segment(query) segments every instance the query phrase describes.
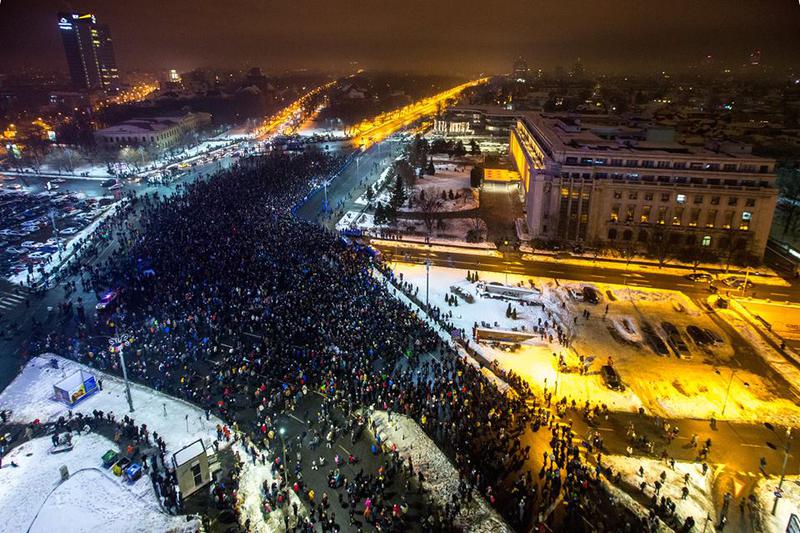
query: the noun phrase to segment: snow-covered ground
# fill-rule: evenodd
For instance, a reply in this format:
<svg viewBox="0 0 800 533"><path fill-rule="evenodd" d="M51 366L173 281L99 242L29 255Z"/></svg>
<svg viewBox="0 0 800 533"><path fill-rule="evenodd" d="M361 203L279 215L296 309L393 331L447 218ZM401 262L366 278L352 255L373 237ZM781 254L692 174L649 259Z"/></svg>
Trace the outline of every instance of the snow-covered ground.
<svg viewBox="0 0 800 533"><path fill-rule="evenodd" d="M383 443L390 448L396 444L399 455L405 460L411 456L414 468L423 471L425 479L423 485L437 504L442 508L458 490L459 476L458 472L443 453L436 445L413 420L402 415L393 415L390 423L386 411L373 411L370 415L370 419L375 422ZM499 533L512 531L507 525L496 510L491 507L482 496L476 494L472 501L463 506L454 523L460 530L480 533Z"/></svg>
<svg viewBox="0 0 800 533"><path fill-rule="evenodd" d="M166 442L168 455L201 438L209 449L216 437L216 425L224 422L212 415L208 421L200 408L178 399L137 384L131 384L131 394L135 412L129 413L125 392L124 382L119 378L53 354L46 354L31 359L15 379L0 395L0 409L10 410L10 421L26 424L38 419L43 422L54 421L61 416L67 416L69 410L66 405L53 399L55 384L80 369L93 374L103 382L103 389L73 407L72 412L91 416L92 411L96 409L114 413L119 418L127 414L138 423L146 423L151 432L156 431ZM50 359L57 359L59 368L51 368Z"/></svg>
<svg viewBox="0 0 800 533"><path fill-rule="evenodd" d="M6 455L0 474L0 513L3 517L1 531L14 532L29 531L33 533L102 531L125 532L197 531L198 521L187 522L185 516L170 516L159 508L152 484L146 476L131 484L116 477L108 470L102 468L101 457L107 450L117 448L113 442L97 434L90 433L73 437L73 451L54 455L48 452L52 444L48 437L38 438L18 446ZM61 484L60 466L67 466L71 477Z"/></svg>
<svg viewBox="0 0 800 533"><path fill-rule="evenodd" d="M479 205L477 195L470 186L470 171L463 166L452 164L435 164L436 172L434 176L428 175L417 179L414 185L408 193L411 203L410 208L407 201L400 211L412 212L419 211L420 195L424 192L425 197L435 196L441 200L438 212L449 212L475 209ZM447 195L446 199L441 197L442 191ZM450 191L455 198L450 199Z"/></svg>
<svg viewBox="0 0 800 533"><path fill-rule="evenodd" d="M99 529L109 531L166 531L185 523L185 517L171 517L159 514L156 496L148 479L143 478L131 485L125 484L101 467L101 455L109 449L118 449L115 444L102 436L91 434L73 437L74 450L52 456L47 452L52 444L49 438L36 439L12 449L5 458L4 467L0 472L0 512L9 519L13 516L19 526L5 531L26 531L41 506L42 512L33 531L85 531L89 524L100 524ZM214 416L207 420L202 410L186 402L135 384L130 386L135 412L129 414L124 385L121 379L52 354L47 354L30 360L17 377L0 395L0 409L9 411L10 422L27 424L37 419L44 424L68 416L69 410L66 405L53 399L53 385L80 369L94 374L98 380L102 380L103 389L74 406L71 412L89 414L96 409L114 413L119 418L128 413L138 425L144 423L164 439L167 449L167 457L192 442L202 438L209 450L216 435L216 425L223 422ZM74 477L60 486L48 497L59 481L59 466L66 464ZM59 516L69 516L71 523L54 528ZM53 359L58 360L58 368L53 368L49 362ZM12 460L18 464L18 469L10 466Z"/></svg>
<svg viewBox="0 0 800 533"><path fill-rule="evenodd" d="M289 504L282 509L275 509L265 518L263 510L264 501L262 488L265 484L269 486L276 480L271 471L272 460L267 460L264 465L247 460L249 456L244 448L237 442L233 448L244 460L240 474L239 490L237 494L240 505L241 523L250 520L252 533L270 533L284 530L283 516L284 512L288 512L290 517L290 527L296 523L290 506L297 503L299 519L308 515L305 505L294 491L289 490ZM267 453L263 449L261 453Z"/></svg>
<svg viewBox="0 0 800 533"><path fill-rule="evenodd" d="M776 477L762 478L756 485L754 492L756 496L756 507L760 520L760 531L772 533L777 533L787 531L787 526L792 514L799 514L800 504L800 476L786 476L782 488L782 495L778 502L775 515L772 514L772 509L775 503L775 495L779 482Z"/></svg>
<svg viewBox="0 0 800 533"><path fill-rule="evenodd" d="M776 397L771 378L738 368L733 379L731 366L734 351L731 340L697 304L680 292L590 283L567 282L558 284L552 279L479 271L480 280L501 285L530 287L530 282L541 291L541 296L529 298L530 306L509 300L488 298L481 294L480 284L466 281L466 270L433 266L430 270L430 303L453 315L448 319L469 337L475 324L491 329L529 331L547 321L546 336L536 335L515 349L499 344L473 343L485 358L495 362L502 370L511 370L528 380L533 390L557 390L557 397L566 396L579 402L605 403L611 410L634 411L641 407L653 414L668 418L710 418L782 423L800 423L800 408L791 401ZM677 328L688 347L688 359L658 355L643 339L643 325L647 323L659 337L667 341L662 322L669 322ZM426 273L424 265L391 263L395 272L425 295ZM686 331L689 325L707 328L723 339L723 343L713 348L694 345ZM626 389L619 391L607 389L598 370L611 357ZM602 300L597 306L577 301L569 291L580 293L584 285L593 285ZM458 296L458 306L449 306L444 298L453 296L452 286L475 297L471 305ZM558 343L555 323L573 339L570 348ZM585 375L580 373L580 355L591 362ZM517 313L516 320L505 315L510 302ZM559 369L559 355L564 357L567 369ZM754 342L755 349L761 352L764 347ZM585 310L589 312L588 320L581 314ZM737 324L736 329L747 335Z"/></svg>
<svg viewBox="0 0 800 533"><path fill-rule="evenodd" d="M654 481L660 480L661 472L666 472L666 479L659 493L659 497L664 496L672 499L676 506L676 513L681 523L689 516L694 518L696 524L701 524L707 516L711 516L712 520L716 520L713 502L713 481L715 473L711 468L704 477L700 463L676 461L674 470L663 461L642 457L629 457L618 455L604 455L603 464L620 473L622 481L637 489L643 481L647 483L644 494L648 499L655 493ZM686 500L682 498L682 489L685 485L689 490ZM640 476L639 471L640 466L644 469L644 476ZM689 474L689 482L685 483L685 474Z"/></svg>

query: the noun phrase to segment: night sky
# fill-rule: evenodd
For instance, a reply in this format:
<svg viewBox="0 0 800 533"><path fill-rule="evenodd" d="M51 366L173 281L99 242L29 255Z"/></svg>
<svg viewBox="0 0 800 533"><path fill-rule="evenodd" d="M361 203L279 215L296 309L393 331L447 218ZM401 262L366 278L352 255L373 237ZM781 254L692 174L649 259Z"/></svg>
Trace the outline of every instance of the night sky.
<svg viewBox="0 0 800 533"><path fill-rule="evenodd" d="M428 0L105 0L101 1L31 0L0 0L0 72L23 66L66 69L55 13L61 10L91 12L110 25L120 70L167 68L186 70L199 66L244 67L255 65L272 72L288 69L346 69L350 61L358 61L363 68L461 74L509 72L514 56L523 54L531 67L570 66L579 55L590 69L613 71L650 71L683 68L710 53L722 64L741 65L752 49L761 48L764 63L780 66L794 63L800 47L800 7L797 0L594 0L444 1Z"/></svg>

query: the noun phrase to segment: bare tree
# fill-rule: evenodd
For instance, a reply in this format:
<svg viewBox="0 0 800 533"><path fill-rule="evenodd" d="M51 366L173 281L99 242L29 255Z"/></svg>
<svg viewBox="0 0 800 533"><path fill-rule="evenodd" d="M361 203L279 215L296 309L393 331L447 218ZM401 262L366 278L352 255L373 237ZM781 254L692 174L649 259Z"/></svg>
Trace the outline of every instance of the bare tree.
<svg viewBox="0 0 800 533"><path fill-rule="evenodd" d="M439 191L432 190L418 199L418 207L423 216L423 221L429 234L430 234L437 217L437 213L441 210L441 202L439 198Z"/></svg>
<svg viewBox="0 0 800 533"><path fill-rule="evenodd" d="M486 224L480 217L475 217L471 219L470 229L467 232L466 238L467 242L482 242L487 229Z"/></svg>

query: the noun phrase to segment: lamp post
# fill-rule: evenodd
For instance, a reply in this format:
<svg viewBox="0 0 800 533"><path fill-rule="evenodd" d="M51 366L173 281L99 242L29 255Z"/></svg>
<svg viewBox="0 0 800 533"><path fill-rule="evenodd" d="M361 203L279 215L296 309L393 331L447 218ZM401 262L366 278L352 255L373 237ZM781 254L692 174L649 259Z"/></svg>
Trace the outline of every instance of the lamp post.
<svg viewBox="0 0 800 533"><path fill-rule="evenodd" d="M778 503L782 495L782 487L785 477L785 471L789 455L790 445L792 436L791 433L791 427L787 427L786 434L786 438L784 446L784 456L781 470L781 474L779 484L775 493L775 498L771 514L776 515Z"/></svg>
<svg viewBox="0 0 800 533"><path fill-rule="evenodd" d="M119 355L126 391L127 402L129 406L130 412L134 412L130 387L127 375L127 371L124 356L124 348L133 342L133 338L127 334L122 334L112 337L108 337L109 349L112 352L117 351Z"/></svg>
<svg viewBox="0 0 800 533"><path fill-rule="evenodd" d="M281 440L282 446L282 454L284 470L284 484L288 486L288 466L286 462L286 449L284 437L285 433L285 428L281 427L279 430L279 435Z"/></svg>

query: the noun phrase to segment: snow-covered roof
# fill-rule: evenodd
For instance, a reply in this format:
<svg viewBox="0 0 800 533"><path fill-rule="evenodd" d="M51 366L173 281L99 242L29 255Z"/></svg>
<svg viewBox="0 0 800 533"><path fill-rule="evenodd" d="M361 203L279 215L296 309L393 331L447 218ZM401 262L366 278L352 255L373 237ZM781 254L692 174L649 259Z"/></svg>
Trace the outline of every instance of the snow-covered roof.
<svg viewBox="0 0 800 533"><path fill-rule="evenodd" d="M201 440L197 440L180 450L173 455L176 466L184 464L205 453L205 448Z"/></svg>

